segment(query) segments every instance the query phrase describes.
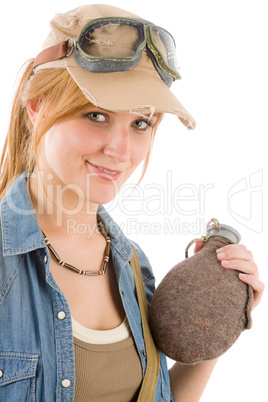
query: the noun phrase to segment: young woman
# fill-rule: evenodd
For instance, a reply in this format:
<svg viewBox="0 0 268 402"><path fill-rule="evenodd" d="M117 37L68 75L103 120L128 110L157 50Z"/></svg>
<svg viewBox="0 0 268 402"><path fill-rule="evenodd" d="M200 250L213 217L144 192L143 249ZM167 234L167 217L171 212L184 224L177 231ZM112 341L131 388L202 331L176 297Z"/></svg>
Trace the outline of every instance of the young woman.
<svg viewBox="0 0 268 402"><path fill-rule="evenodd" d="M144 401L198 401L216 362L211 361L191 366L183 366L176 362L168 373L165 355L148 347L140 305L137 296L140 288L135 283L131 263L133 254L137 253L148 305L154 292L154 277L149 262L139 246L129 241L101 205L113 200L120 188L143 160L145 173L155 133L164 112L176 114L187 128L194 128L194 120L168 89L179 76L175 61L173 38L168 32L130 13L110 6L95 5L81 7L64 14L57 14L51 22L51 30L41 53L27 64L15 97L9 130L2 157L1 183L0 326L0 400L11 401ZM243 245L226 246L224 255L219 257L224 268L237 269L246 274L240 278L255 289L254 307L259 303L263 290L252 255ZM151 354L160 356L160 363L154 368L153 375L145 380ZM146 397L140 393L149 380ZM82 232L74 229L81 225L88 230Z"/></svg>

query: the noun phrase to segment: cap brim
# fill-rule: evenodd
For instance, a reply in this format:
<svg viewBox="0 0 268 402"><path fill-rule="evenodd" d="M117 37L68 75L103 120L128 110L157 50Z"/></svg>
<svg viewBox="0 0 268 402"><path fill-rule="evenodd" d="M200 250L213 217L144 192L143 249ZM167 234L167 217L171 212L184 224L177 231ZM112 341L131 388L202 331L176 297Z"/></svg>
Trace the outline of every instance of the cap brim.
<svg viewBox="0 0 268 402"><path fill-rule="evenodd" d="M122 72L102 73L91 73L78 66L65 66L74 80L83 92L87 99L96 106L108 110L121 112L144 113L171 113L177 115L183 124L189 129L193 129L197 123L193 118L181 104L163 81L156 77L143 71L131 70Z"/></svg>

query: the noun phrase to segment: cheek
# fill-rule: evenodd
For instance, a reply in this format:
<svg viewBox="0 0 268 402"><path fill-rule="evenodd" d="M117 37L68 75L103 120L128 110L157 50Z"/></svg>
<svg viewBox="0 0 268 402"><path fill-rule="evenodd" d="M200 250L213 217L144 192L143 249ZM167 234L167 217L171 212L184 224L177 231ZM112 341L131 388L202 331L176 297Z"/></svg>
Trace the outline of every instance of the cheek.
<svg viewBox="0 0 268 402"><path fill-rule="evenodd" d="M74 159L76 159L79 155L80 159L83 152L86 148L86 136L82 134L77 129L75 130L69 127L65 127L64 124L61 126L56 126L51 129L45 136L43 144L43 149L45 153L47 161L54 164L61 161L71 164Z"/></svg>
<svg viewBox="0 0 268 402"><path fill-rule="evenodd" d="M46 159L51 167L53 166L57 166L61 160L67 159L68 157L67 153L68 149L69 148L67 143L65 141L65 146L63 146L62 136L52 129L51 131L47 133L44 143L44 147Z"/></svg>
<svg viewBox="0 0 268 402"><path fill-rule="evenodd" d="M70 165L72 162L72 152L75 148L68 142L68 136L64 136L62 132L56 127L52 127L43 137L41 140L39 150L39 168L45 172L45 171L49 172L54 171L57 176L62 170L68 168L68 164Z"/></svg>
<svg viewBox="0 0 268 402"><path fill-rule="evenodd" d="M133 147L132 158L136 163L137 164L141 163L146 157L150 149L151 139L151 134L144 138L137 144Z"/></svg>

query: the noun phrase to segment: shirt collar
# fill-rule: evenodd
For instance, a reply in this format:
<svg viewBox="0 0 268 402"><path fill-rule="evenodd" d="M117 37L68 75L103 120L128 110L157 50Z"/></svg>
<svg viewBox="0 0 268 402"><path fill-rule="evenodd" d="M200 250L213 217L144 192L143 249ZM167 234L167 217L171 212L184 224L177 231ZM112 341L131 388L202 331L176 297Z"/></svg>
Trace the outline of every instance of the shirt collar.
<svg viewBox="0 0 268 402"><path fill-rule="evenodd" d="M3 252L4 256L10 255L23 254L37 249L46 247L42 232L39 226L36 216L29 194L27 186L27 173L22 173L11 186L2 200L0 204L0 211L2 224ZM112 244L123 259L129 261L133 252L133 246L125 236L122 231L101 204L98 209L98 214L102 221L107 234L110 238Z"/></svg>
<svg viewBox="0 0 268 402"><path fill-rule="evenodd" d="M2 226L3 246L3 255L12 255L21 254L40 248L46 247L41 230L40 229L27 188L27 173L22 173L11 186L4 197L1 202L0 209Z"/></svg>
<svg viewBox="0 0 268 402"><path fill-rule="evenodd" d="M111 244L115 247L117 251L121 256L121 257L127 261L130 261L131 257L133 253L133 246L131 242L127 239L120 228L115 222L106 210L102 205L100 205L97 212L104 226L105 230L107 234L111 240Z"/></svg>

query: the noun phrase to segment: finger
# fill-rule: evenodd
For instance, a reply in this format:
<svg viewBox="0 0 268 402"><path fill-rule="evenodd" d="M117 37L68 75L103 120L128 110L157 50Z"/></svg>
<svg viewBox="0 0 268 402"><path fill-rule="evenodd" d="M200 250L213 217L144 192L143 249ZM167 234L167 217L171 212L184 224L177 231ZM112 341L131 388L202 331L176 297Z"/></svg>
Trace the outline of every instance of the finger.
<svg viewBox="0 0 268 402"><path fill-rule="evenodd" d="M194 253L195 253L199 251L203 248L204 244L204 243L203 241L199 241L195 243Z"/></svg>
<svg viewBox="0 0 268 402"><path fill-rule="evenodd" d="M217 250L216 249L218 259L222 261L223 260L228 259L226 260L233 259L237 259L254 262L253 256L251 252L245 246L241 245L229 245L224 247Z"/></svg>
<svg viewBox="0 0 268 402"><path fill-rule="evenodd" d="M254 299L253 308L255 308L260 302L264 292L265 288L265 286L263 282L262 282L254 276L240 273L239 275L239 279L244 282L251 286L253 286L252 287L254 291Z"/></svg>
<svg viewBox="0 0 268 402"><path fill-rule="evenodd" d="M221 263L222 267L228 269L237 270L243 273L252 275L257 278L258 278L259 274L258 272L257 265L253 262L237 259L233 259L231 260L222 260Z"/></svg>
<svg viewBox="0 0 268 402"><path fill-rule="evenodd" d="M240 249L247 249L247 247L245 245L241 244L228 244L224 246L223 246L216 251L223 250L223 249L225 250Z"/></svg>

